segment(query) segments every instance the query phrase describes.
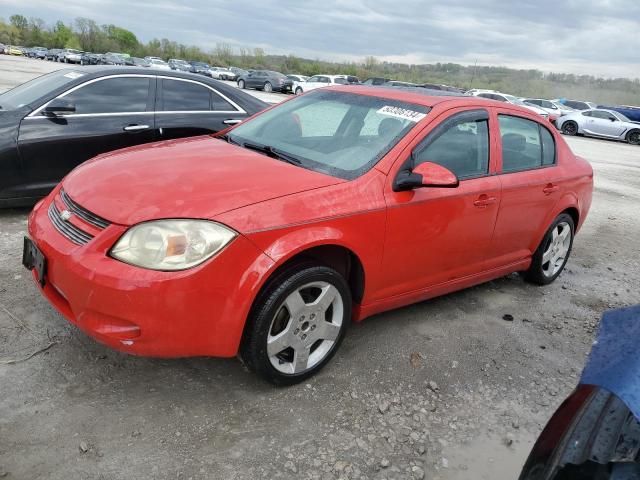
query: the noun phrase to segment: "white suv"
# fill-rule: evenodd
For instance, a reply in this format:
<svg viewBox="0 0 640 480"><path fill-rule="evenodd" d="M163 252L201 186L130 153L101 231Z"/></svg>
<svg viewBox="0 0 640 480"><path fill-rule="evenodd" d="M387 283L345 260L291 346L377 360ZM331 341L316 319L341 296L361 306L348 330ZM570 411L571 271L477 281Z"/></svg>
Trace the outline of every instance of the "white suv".
<svg viewBox="0 0 640 480"><path fill-rule="evenodd" d="M299 95L305 92L319 88L340 84L341 85L345 85L349 83L344 75L316 75L303 82L294 82L293 90L296 95Z"/></svg>

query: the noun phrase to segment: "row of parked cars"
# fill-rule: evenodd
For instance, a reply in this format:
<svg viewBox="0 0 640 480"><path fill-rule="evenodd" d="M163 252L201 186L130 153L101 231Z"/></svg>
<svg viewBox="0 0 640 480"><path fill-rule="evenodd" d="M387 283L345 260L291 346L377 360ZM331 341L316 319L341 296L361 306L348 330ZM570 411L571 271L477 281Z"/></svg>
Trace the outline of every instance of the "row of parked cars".
<svg viewBox="0 0 640 480"><path fill-rule="evenodd" d="M474 89L468 91L467 94L525 107L545 117L559 129L563 134L572 136L579 135L598 137L621 141L640 146L640 108L631 106L612 106L600 105L593 102L560 98L556 99L528 98L522 98L500 92L489 90Z"/></svg>

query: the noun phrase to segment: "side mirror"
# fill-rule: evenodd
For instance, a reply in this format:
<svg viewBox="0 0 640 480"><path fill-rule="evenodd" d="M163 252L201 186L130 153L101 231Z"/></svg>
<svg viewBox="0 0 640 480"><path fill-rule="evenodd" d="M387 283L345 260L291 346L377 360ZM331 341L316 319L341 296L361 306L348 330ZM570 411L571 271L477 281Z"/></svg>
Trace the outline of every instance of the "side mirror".
<svg viewBox="0 0 640 480"><path fill-rule="evenodd" d="M456 175L447 168L435 163L427 161L419 164L412 170L406 170L399 173L394 182L393 191L402 191L425 187L440 188L455 188L459 186L459 181Z"/></svg>
<svg viewBox="0 0 640 480"><path fill-rule="evenodd" d="M76 108L74 103L64 99L65 98L58 98L51 101L43 110L43 114L47 116L55 116L60 114L76 112Z"/></svg>

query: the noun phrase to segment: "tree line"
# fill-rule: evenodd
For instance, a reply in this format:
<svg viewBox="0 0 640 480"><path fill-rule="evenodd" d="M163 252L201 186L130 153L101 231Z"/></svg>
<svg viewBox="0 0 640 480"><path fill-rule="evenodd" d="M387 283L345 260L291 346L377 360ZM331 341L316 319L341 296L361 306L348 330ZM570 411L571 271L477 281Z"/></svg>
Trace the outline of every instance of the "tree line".
<svg viewBox="0 0 640 480"><path fill-rule="evenodd" d="M141 42L133 32L112 24L100 25L90 18L78 18L70 25L58 20L52 26L37 18L27 18L18 14L10 16L8 23L0 18L0 43L25 46L42 46L48 48L72 48L99 53L108 51L126 53L137 57L156 56L166 59L173 58L201 61L217 66L235 66L243 68L258 68L305 75L326 74L342 74L355 75L362 79L370 77L380 77L416 83L433 83L450 85L465 89L474 88L486 88L505 92L520 96L551 98L576 98L608 104L640 105L640 79L606 79L593 76L543 72L538 70L517 70L504 67L482 66L466 66L453 63L443 63L412 65L379 61L375 56L368 56L360 62L334 62L301 58L293 55L269 55L262 48L234 47L226 43L218 43L212 50L206 51L196 46L186 45L164 38Z"/></svg>

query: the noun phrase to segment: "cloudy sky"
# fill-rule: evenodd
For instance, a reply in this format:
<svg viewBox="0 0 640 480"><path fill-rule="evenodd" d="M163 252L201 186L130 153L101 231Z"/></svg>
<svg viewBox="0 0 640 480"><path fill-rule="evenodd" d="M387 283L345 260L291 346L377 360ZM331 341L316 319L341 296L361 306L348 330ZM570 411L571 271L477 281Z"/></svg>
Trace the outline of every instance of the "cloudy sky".
<svg viewBox="0 0 640 480"><path fill-rule="evenodd" d="M59 19L69 22L79 16L91 17L100 24L113 23L131 30L143 41L164 37L184 43L212 49L217 42L226 42L236 46L263 47L268 53L293 54L310 58L359 61L369 54L386 60L410 63L450 62L473 64L499 65L611 77L640 77L640 2L624 0L451 0L443 1L397 0L263 0L250 2L241 0L74 0L0 0L0 15L6 19L13 13L40 17L49 23Z"/></svg>

